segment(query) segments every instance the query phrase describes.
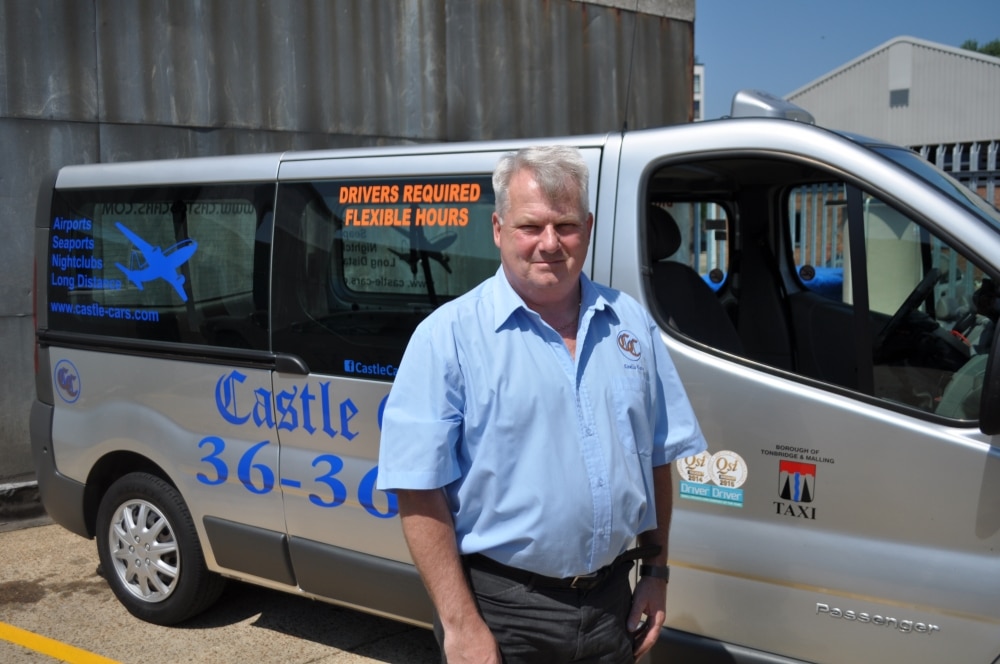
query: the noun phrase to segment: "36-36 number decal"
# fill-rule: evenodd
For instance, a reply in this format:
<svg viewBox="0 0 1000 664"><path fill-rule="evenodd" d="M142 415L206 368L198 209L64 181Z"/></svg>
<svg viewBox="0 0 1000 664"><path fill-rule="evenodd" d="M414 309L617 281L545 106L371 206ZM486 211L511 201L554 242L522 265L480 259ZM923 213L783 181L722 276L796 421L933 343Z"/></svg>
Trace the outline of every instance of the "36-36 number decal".
<svg viewBox="0 0 1000 664"><path fill-rule="evenodd" d="M311 480L324 488L308 494L308 499L314 505L326 508L338 507L347 501L348 488L337 476L344 468L344 460L334 454L321 454L313 459L311 466L321 472ZM267 494L275 488L276 472L265 463L255 462L255 456L271 442L265 440L250 446L240 457L236 466L238 480L249 492L259 495ZM199 460L208 466L205 472L197 472L196 477L199 482L209 486L223 485L230 477L230 466L222 456L226 448L226 442L218 436L206 436L197 444L200 449L209 451ZM358 487L358 501L369 514L378 518L390 518L398 515L398 507L395 495L381 492L387 498L387 505L384 510L375 505L377 465L364 475ZM282 483L299 487L299 481L282 479Z"/></svg>

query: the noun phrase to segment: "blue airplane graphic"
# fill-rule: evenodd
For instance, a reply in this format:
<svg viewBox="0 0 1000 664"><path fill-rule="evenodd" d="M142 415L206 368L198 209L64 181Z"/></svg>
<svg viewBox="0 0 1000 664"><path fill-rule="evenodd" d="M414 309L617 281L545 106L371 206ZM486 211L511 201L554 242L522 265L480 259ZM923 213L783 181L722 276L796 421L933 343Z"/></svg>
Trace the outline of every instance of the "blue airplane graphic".
<svg viewBox="0 0 1000 664"><path fill-rule="evenodd" d="M160 247L151 245L121 223L116 221L115 226L134 244L130 265L134 264L137 252L143 257L138 269L130 269L117 262L116 265L139 290L143 290L143 283L157 279L163 279L172 285L184 303L189 299L183 288L185 277L177 272L178 268L186 262L196 251L198 245L192 238L182 240L163 251Z"/></svg>

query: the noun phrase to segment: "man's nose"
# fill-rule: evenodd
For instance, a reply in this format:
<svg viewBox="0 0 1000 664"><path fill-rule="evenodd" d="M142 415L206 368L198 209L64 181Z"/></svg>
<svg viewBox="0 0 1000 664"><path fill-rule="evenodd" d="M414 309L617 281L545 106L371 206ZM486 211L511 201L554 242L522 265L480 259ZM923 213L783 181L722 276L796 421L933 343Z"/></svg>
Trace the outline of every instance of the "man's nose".
<svg viewBox="0 0 1000 664"><path fill-rule="evenodd" d="M541 248L546 251L555 251L559 248L560 242L559 236L554 225L549 224L543 228L540 240Z"/></svg>

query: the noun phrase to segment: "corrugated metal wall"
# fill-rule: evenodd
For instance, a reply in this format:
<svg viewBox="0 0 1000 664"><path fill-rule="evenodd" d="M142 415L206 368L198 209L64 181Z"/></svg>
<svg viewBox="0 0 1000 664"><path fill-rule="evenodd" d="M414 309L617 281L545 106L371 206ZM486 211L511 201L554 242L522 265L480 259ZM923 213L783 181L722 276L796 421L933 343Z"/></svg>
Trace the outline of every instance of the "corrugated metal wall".
<svg viewBox="0 0 1000 664"><path fill-rule="evenodd" d="M0 481L31 473L27 420L33 387L32 232L37 192L43 175L64 164L390 143L524 137L600 132L671 124L690 120L694 0L601 0L600 4L570 0L306 0L288 3L257 0L0 0L0 138L6 155L0 164L0 220L7 238L0 248L7 275L0 289ZM639 6L638 15L621 7Z"/></svg>

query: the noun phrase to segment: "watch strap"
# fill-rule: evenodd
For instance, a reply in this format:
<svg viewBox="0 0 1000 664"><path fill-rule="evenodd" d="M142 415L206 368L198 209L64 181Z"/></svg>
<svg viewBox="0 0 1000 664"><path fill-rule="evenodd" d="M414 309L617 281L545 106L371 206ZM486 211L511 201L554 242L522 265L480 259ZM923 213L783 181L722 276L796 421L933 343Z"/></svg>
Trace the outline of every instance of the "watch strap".
<svg viewBox="0 0 1000 664"><path fill-rule="evenodd" d="M639 572L640 576L649 576L662 579L669 582L670 570L669 566L664 566L641 564L639 568Z"/></svg>

